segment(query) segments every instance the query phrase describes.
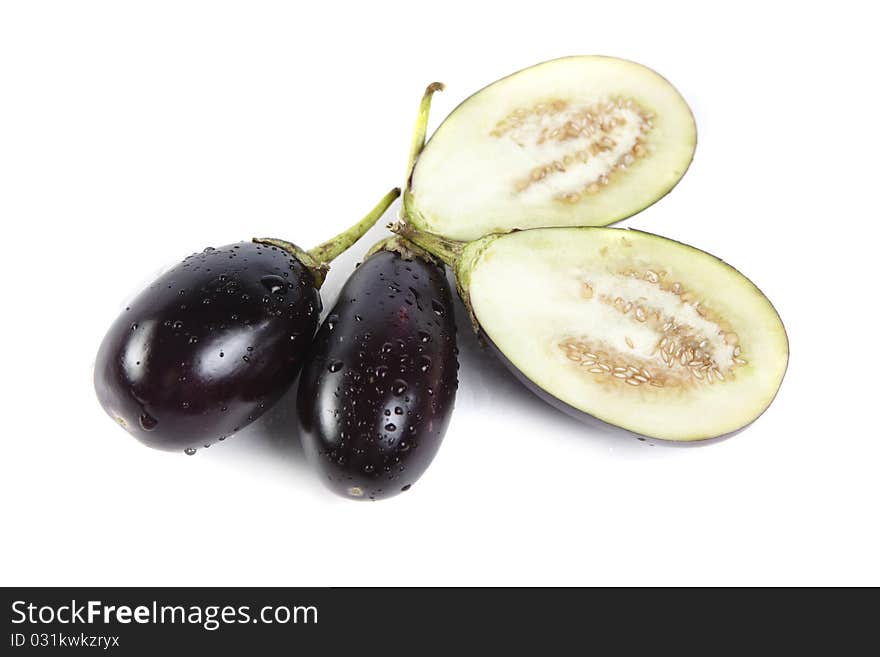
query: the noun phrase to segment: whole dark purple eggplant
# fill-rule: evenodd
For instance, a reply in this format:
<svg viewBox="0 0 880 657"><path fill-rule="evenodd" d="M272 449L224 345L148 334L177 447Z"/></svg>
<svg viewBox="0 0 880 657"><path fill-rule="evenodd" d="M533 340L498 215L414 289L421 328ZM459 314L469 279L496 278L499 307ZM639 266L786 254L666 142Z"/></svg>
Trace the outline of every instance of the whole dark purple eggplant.
<svg viewBox="0 0 880 657"><path fill-rule="evenodd" d="M107 413L133 436L150 447L194 453L197 448L221 440L253 421L272 405L295 380L317 326L321 305L319 290L331 260L348 248L374 224L400 192L394 189L356 226L308 252L282 240L262 239L234 244L191 255L144 290L114 322L99 348L93 380L99 401Z"/></svg>
<svg viewBox="0 0 880 657"><path fill-rule="evenodd" d="M376 245L348 280L338 300L318 332L304 367L298 393L298 411L305 450L331 489L344 496L357 499L381 499L408 490L424 472L438 451L453 409L457 385L457 349L452 297L442 264L417 247L399 238L390 238Z"/></svg>

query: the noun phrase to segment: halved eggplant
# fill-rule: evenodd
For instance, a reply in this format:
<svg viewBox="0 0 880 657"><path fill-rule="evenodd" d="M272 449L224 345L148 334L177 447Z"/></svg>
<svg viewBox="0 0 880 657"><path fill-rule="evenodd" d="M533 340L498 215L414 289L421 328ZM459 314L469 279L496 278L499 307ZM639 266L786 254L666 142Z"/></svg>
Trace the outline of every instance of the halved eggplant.
<svg viewBox="0 0 880 657"><path fill-rule="evenodd" d="M416 228L458 240L473 240L488 234L546 226L603 226L640 212L670 191L686 172L695 150L696 130L692 113L681 95L667 80L649 68L627 60L600 56L577 56L554 60L522 70L487 86L463 102L441 124L415 161L404 200L407 217ZM435 83L428 88L420 115L419 128L423 142L431 94L443 86Z"/></svg>
<svg viewBox="0 0 880 657"><path fill-rule="evenodd" d="M542 397L576 416L589 415L643 436L672 441L698 441L729 434L752 422L768 407L778 391L787 366L789 345L783 324L770 302L750 280L716 257L679 242L641 231L607 228L545 228L491 236L466 244L423 233L403 223L393 229L444 260L455 269L458 287L477 327L502 355L504 363Z"/></svg>

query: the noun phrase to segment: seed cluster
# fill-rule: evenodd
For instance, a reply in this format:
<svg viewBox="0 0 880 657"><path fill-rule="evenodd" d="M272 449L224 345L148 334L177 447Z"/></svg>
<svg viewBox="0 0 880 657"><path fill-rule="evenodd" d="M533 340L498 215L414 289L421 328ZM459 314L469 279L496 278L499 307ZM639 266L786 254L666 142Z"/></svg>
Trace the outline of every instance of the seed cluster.
<svg viewBox="0 0 880 657"><path fill-rule="evenodd" d="M650 151L644 137L652 128L654 115L644 111L631 99L616 98L607 102L597 103L573 110L567 101L558 99L551 102L539 103L530 108L519 108L498 122L489 135L499 138L507 134L519 142L523 133L534 134L534 145L539 146L548 142L578 142L577 146L564 155L534 167L527 176L514 183L515 191L521 192L553 175L566 172L586 163L598 155L615 150L622 138L619 129L632 120L638 121L638 130L633 147L618 156L614 162L607 164L604 172L584 182L579 190L562 193L556 196L557 200L567 203L577 203L586 195L593 195L609 184L616 174L624 171L634 163L636 159L646 157Z"/></svg>
<svg viewBox="0 0 880 657"><path fill-rule="evenodd" d="M660 309L650 307L643 297L636 303L617 296L596 293L593 285L586 281L581 283L581 296L585 299L596 299L638 322L651 327L659 336L649 359L621 352L606 345L599 344L588 336L566 337L558 344L566 357L590 373L634 386L646 384L656 387L691 384L709 384L735 378L734 369L749 362L743 357L738 335L728 326L726 321L701 302L679 282L667 282L666 272L649 269L641 272L629 270L621 274L657 285L663 290L677 296L682 303L692 306L699 315L718 326L718 336L728 345L733 347L732 358L727 364L721 364L713 357L709 338L693 327L664 314ZM632 350L636 346L630 337L624 336L627 346Z"/></svg>
<svg viewBox="0 0 880 657"><path fill-rule="evenodd" d="M587 337L566 337L559 345L568 359L576 363L590 373L615 379L623 383L633 386L639 386L643 384L661 388L666 384L666 378L663 374L653 373L648 369L649 362L637 357L623 354L618 351L604 347L595 347Z"/></svg>

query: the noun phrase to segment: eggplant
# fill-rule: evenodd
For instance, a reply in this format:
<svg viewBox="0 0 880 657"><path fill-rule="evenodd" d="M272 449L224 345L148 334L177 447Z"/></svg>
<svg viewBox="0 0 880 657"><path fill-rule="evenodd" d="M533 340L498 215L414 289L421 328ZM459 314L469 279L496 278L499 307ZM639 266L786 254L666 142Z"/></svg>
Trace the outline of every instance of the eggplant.
<svg viewBox="0 0 880 657"><path fill-rule="evenodd" d="M687 444L734 434L760 416L775 398L787 369L789 350L786 331L773 305L749 279L725 262L692 246L645 232L613 228L542 228L489 236L465 244L419 231L403 221L391 228L447 263L455 273L457 287L477 330L520 381L541 398L581 420L597 419L642 437Z"/></svg>
<svg viewBox="0 0 880 657"><path fill-rule="evenodd" d="M351 499L382 499L410 489L430 464L442 441L452 413L457 387L457 349L452 294L441 263L414 245L394 236L377 244L346 282L337 302L318 331L302 372L298 391L297 408L305 453L332 490Z"/></svg>
<svg viewBox="0 0 880 657"><path fill-rule="evenodd" d="M695 152L697 136L693 113L679 92L662 76L641 64L613 57L575 56L544 62L500 79L467 98L443 121L417 158L404 199L406 214L414 228L464 242L511 230L556 226L604 226L641 211L668 193L686 173ZM419 118L424 133L428 111L427 105ZM435 83L428 88L426 97L443 86Z"/></svg>
<svg viewBox="0 0 880 657"><path fill-rule="evenodd" d="M196 449L226 438L259 417L290 387L298 373L318 323L321 304L319 291L331 261L361 237L380 217L399 194L397 188L388 193L371 212L353 227L308 252L286 241L266 238L209 249L190 256L161 276L137 296L111 326L99 348L94 373L94 384L98 399L109 416L141 442L150 447L194 454Z"/></svg>

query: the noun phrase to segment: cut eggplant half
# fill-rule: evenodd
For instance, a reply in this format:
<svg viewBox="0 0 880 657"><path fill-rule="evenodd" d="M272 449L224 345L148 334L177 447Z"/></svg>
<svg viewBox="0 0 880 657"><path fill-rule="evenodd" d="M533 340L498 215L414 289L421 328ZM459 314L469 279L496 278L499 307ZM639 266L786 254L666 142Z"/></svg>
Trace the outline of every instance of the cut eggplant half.
<svg viewBox="0 0 880 657"><path fill-rule="evenodd" d="M427 250L437 253L455 268L458 287L477 327L502 356L502 360L541 397L575 416L589 415L643 436L670 441L698 441L730 434L755 420L775 398L788 364L788 343L785 329L774 307L754 284L720 259L687 245L652 234L615 228L547 228L490 236L465 245L422 233L400 224L395 229Z"/></svg>
<svg viewBox="0 0 880 657"><path fill-rule="evenodd" d="M685 174L696 148L696 129L692 113L682 96L667 80L649 68L627 60L601 56L577 56L554 60L525 69L491 84L464 101L441 124L414 163L405 200L406 213L415 227L456 240L473 240L488 234L547 226L604 226L639 212L667 194ZM420 120L422 140L429 105L423 102ZM426 97L442 85L429 86Z"/></svg>

